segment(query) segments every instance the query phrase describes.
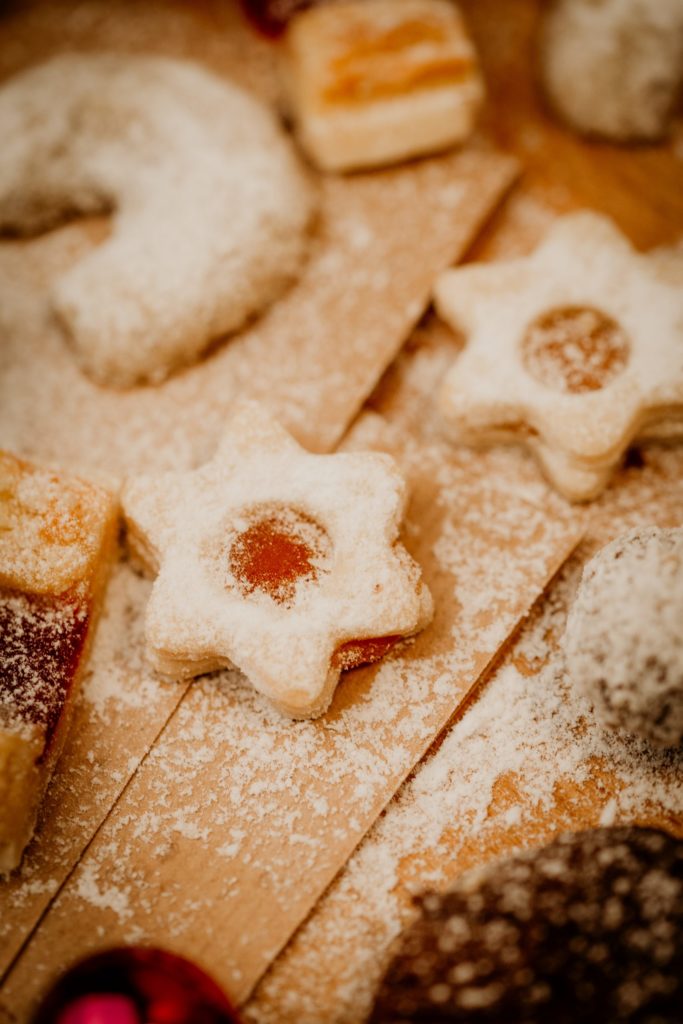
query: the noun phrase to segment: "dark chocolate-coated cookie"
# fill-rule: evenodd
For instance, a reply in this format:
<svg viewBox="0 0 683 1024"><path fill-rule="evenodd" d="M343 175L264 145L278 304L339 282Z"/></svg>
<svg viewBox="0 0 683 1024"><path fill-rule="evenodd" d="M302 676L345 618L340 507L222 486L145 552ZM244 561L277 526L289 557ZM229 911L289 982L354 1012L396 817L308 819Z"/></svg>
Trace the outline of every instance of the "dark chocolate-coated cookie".
<svg viewBox="0 0 683 1024"><path fill-rule="evenodd" d="M370 1024L454 1021L482 1024L680 1024L683 1020L683 843L664 833L635 827L617 827L564 835L544 848L528 851L463 875L454 888L444 895L428 894L421 898L421 916L405 933L378 993Z"/></svg>

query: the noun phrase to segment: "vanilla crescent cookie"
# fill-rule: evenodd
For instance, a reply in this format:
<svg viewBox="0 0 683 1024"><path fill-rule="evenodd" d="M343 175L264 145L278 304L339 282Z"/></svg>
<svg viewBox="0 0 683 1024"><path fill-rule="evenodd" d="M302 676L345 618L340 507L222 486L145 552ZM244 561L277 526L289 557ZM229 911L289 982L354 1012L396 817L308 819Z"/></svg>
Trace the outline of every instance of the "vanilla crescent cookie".
<svg viewBox="0 0 683 1024"><path fill-rule="evenodd" d="M299 138L310 157L324 170L343 171L386 164L442 149L463 141L472 131L484 97L483 80L479 70L476 52L458 8L447 0L340 0L298 12L291 20L283 42L283 77Z"/></svg>
<svg viewBox="0 0 683 1024"><path fill-rule="evenodd" d="M391 457L378 453L310 454L256 403L244 401L233 414L214 459L193 472L133 478L124 486L123 503L131 546L146 565L158 572L147 611L146 633L150 658L159 672L184 679L225 666L235 666L283 712L294 717L312 717L326 711L342 670L376 660L399 640L420 630L431 619L432 601L418 568L398 539L406 498L406 486Z"/></svg>
<svg viewBox="0 0 683 1024"><path fill-rule="evenodd" d="M310 187L290 143L268 110L248 93L187 62L162 57L104 54L64 54L21 73L0 90L0 130L4 155L0 164L0 231L31 235L77 214L114 211L113 230L105 242L57 279L50 298L82 367L101 384L120 386L163 379L175 368L195 360L213 339L235 330L272 301L297 274L307 249L307 228L313 205Z"/></svg>
<svg viewBox="0 0 683 1024"><path fill-rule="evenodd" d="M570 679L587 694L600 718L610 727L633 733L658 746L671 747L683 742L683 528L666 529L652 527L635 529L602 548L586 566L568 618L563 645L565 668Z"/></svg>
<svg viewBox="0 0 683 1024"><path fill-rule="evenodd" d="M570 500L589 500L602 492L629 445L642 431L683 420L683 296L679 288L658 276L648 258L637 254L609 220L587 210L560 218L540 247L529 257L499 264L474 264L446 271L435 282L435 307L444 320L467 336L465 348L446 376L440 394L440 409L454 438L469 443L521 442L534 450L552 484Z"/></svg>

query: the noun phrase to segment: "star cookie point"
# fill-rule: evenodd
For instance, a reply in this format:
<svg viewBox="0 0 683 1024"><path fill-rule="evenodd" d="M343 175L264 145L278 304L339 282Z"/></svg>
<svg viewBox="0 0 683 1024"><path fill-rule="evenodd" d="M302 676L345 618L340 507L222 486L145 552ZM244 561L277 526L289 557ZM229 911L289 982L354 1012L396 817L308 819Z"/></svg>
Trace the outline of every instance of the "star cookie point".
<svg viewBox="0 0 683 1024"><path fill-rule="evenodd" d="M318 455L307 452L255 402L238 406L212 461L192 472L134 479L124 488L123 503L133 547L158 572L147 614L147 639L153 663L166 674L185 678L224 666L236 666L281 710L298 718L321 714L328 705L341 671L379 658L399 640L420 630L431 617L431 600L418 568L398 539L406 501L406 485L391 458L379 452Z"/></svg>

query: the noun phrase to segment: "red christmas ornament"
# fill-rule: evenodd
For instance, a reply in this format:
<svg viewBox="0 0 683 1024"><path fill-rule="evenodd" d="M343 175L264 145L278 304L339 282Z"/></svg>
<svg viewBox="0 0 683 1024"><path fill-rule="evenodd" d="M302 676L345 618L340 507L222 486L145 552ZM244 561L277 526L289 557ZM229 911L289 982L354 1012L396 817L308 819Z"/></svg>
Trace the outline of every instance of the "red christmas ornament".
<svg viewBox="0 0 683 1024"><path fill-rule="evenodd" d="M223 993L207 974L186 959L158 949L130 947L114 949L91 957L79 963L60 978L47 995L33 1020L33 1024L240 1024L240 1018Z"/></svg>

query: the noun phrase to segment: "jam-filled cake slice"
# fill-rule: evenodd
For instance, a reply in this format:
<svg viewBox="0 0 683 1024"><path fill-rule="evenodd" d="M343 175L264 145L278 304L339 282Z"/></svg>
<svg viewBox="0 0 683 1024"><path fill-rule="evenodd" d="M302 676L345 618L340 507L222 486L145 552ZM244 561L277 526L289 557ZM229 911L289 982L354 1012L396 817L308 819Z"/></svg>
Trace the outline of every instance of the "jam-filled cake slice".
<svg viewBox="0 0 683 1024"><path fill-rule="evenodd" d="M0 450L0 874L17 867L34 830L42 797L64 744L74 698L82 672L114 546L116 530L115 505L111 495L101 487L32 465Z"/></svg>

